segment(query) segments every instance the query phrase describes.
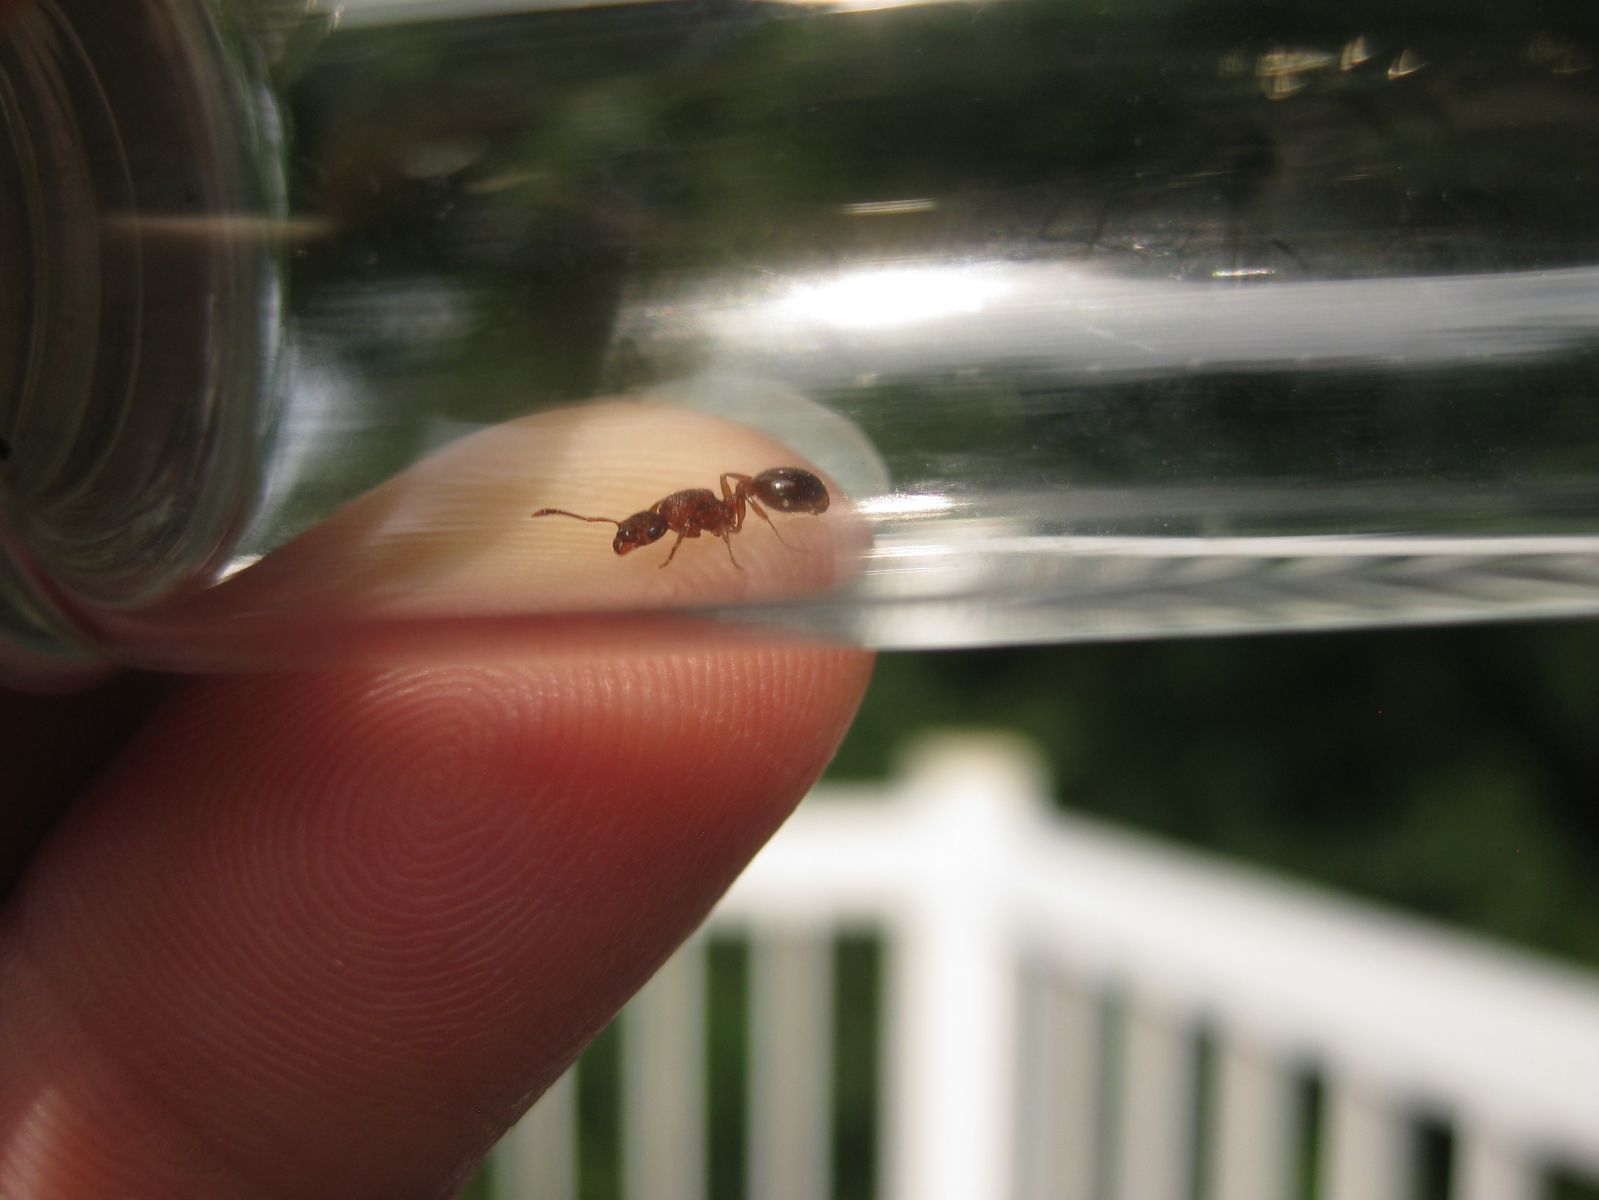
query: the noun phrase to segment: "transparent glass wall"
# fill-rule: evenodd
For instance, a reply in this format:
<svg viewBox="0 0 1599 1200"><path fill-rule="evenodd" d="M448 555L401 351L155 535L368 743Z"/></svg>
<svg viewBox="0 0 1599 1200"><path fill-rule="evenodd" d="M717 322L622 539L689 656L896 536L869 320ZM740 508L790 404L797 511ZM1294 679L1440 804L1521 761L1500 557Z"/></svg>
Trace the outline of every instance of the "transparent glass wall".
<svg viewBox="0 0 1599 1200"><path fill-rule="evenodd" d="M1599 46L1589 6L987 2L552 4L383 0L322 5L130 3L112 53L95 4L39 6L3 50L16 192L12 244L42 246L57 178L92 181L74 202L96 219L92 247L57 231L19 293L14 398L0 413L13 624L133 661L200 666L298 644L329 654L362 632L414 621L489 622L532 630L621 613L706 611L892 646L935 646L1578 613L1599 610ZM619 522L687 489L707 489L686 508L660 507L652 539L619 557L612 525L532 515L546 508ZM774 467L814 474L830 505L782 511L760 477ZM68 306L54 280L69 268L101 284ZM178 78L155 99L130 63ZM73 350L88 312L101 314L88 359ZM79 415L59 417L75 369Z"/></svg>

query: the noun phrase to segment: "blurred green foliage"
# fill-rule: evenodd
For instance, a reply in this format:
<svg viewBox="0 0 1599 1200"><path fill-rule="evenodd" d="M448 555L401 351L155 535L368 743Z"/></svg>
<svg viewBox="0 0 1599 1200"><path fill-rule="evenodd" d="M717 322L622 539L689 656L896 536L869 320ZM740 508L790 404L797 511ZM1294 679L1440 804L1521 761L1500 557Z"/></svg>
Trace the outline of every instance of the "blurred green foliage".
<svg viewBox="0 0 1599 1200"><path fill-rule="evenodd" d="M749 1132L746 1089L739 1085L749 1078L749 1026L750 956L747 941L716 937L709 945L706 1024L707 1046L707 1132L710 1149L707 1159L707 1200L743 1200Z"/></svg>
<svg viewBox="0 0 1599 1200"><path fill-rule="evenodd" d="M832 1166L834 1179L833 1200L871 1200L878 1171L880 1036L883 981L883 947L879 938L854 934L841 939L835 951L834 1037L832 1070L833 1090Z"/></svg>
<svg viewBox="0 0 1599 1200"><path fill-rule="evenodd" d="M578 1145L577 1188L584 1200L620 1200L622 1193L620 1084L621 1028L613 1022L584 1050L578 1075L578 1100L577 1121L581 1134Z"/></svg>
<svg viewBox="0 0 1599 1200"><path fill-rule="evenodd" d="M838 777L877 777L891 770L893 752L915 732L943 727L998 726L1028 734L1046 754L1065 806L1599 967L1599 624L1585 623L884 655L862 711L831 770Z"/></svg>

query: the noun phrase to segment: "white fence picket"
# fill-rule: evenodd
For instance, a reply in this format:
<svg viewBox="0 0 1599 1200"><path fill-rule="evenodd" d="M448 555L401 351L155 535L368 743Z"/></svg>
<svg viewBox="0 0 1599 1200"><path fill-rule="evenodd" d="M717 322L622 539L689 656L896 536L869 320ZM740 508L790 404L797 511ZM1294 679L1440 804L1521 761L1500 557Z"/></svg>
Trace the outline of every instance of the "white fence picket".
<svg viewBox="0 0 1599 1200"><path fill-rule="evenodd" d="M703 940L692 941L668 961L627 1008L621 1028L623 1200L703 1200L705 1193L706 1088L705 1013L705 957Z"/></svg>
<svg viewBox="0 0 1599 1200"><path fill-rule="evenodd" d="M1328 1200L1402 1200L1407 1194L1413 1155L1411 1130L1399 1105L1362 1083L1336 1077L1329 1081L1325 1109L1325 1138L1320 1195Z"/></svg>
<svg viewBox="0 0 1599 1200"><path fill-rule="evenodd" d="M831 987L832 982L831 941L824 934L780 929L752 938L750 1003L751 1053L749 1088L750 1139L748 1196L764 1200L828 1200L830 1183Z"/></svg>
<svg viewBox="0 0 1599 1200"><path fill-rule="evenodd" d="M887 1122L882 1194L892 1200L955 1200L1008 1196L1015 1185L1014 1112L1016 1097L1016 1024L1019 1013L1018 948L1008 903L1006 873L1014 860L1014 841L1025 828L1038 792L1034 762L1012 751L998 759L957 743L925 756L907 783L906 813L919 815L920 826L910 847L917 857L908 892L890 913L887 994L893 1020L887 1023Z"/></svg>
<svg viewBox="0 0 1599 1200"><path fill-rule="evenodd" d="M1216 1051L1214 1123L1210 1132L1214 1148L1211 1157L1209 1195L1227 1200L1283 1200L1291 1194L1291 1173L1297 1147L1293 1082L1284 1065L1268 1049L1252 1041L1246 1034L1223 1030Z"/></svg>
<svg viewBox="0 0 1599 1200"><path fill-rule="evenodd" d="M1194 1055L1188 1029L1176 1015L1147 1000L1135 999L1127 1005L1123 1026L1120 1101L1116 1125L1116 1149L1113 1169L1114 1195L1122 1200L1187 1200L1190 1193L1193 1127Z"/></svg>
<svg viewBox="0 0 1599 1200"><path fill-rule="evenodd" d="M577 1200L576 1154L577 1150L576 1073L574 1068L561 1077L502 1140L495 1154L492 1181L496 1197L544 1200Z"/></svg>
<svg viewBox="0 0 1599 1200"><path fill-rule="evenodd" d="M1019 1111L1019 1192L1023 1200L1094 1200L1098 1193L1101 1023L1097 996L1078 983L1040 972L1026 987L1021 1063L1024 1098Z"/></svg>
<svg viewBox="0 0 1599 1200"><path fill-rule="evenodd" d="M1535 1200L1542 1192L1539 1175L1525 1150L1509 1144L1490 1133L1476 1131L1467 1127L1457 1135L1454 1200Z"/></svg>

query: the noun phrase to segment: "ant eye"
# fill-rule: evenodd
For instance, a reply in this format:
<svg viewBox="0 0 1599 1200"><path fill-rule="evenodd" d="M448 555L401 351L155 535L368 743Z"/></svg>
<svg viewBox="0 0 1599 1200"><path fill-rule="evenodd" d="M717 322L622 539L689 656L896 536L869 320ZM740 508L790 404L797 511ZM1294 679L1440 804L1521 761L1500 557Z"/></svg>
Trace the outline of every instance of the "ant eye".
<svg viewBox="0 0 1599 1200"><path fill-rule="evenodd" d="M820 514L827 511L830 501L829 493L821 480L811 472L795 467L780 467L761 472L754 480L754 491L759 499L778 511L788 513L798 512Z"/></svg>

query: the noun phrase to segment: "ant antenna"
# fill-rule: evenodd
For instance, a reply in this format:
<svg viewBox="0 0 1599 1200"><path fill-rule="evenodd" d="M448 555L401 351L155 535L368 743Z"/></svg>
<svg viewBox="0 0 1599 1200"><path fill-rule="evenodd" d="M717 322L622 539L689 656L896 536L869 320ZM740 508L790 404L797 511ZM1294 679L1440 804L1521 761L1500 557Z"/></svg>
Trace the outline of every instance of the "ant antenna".
<svg viewBox="0 0 1599 1200"><path fill-rule="evenodd" d="M592 517L574 513L569 511L551 508L545 508L532 513L531 517L541 517L549 515L562 515L583 521L601 523L611 523L621 529L621 522L615 519L600 517Z"/></svg>

